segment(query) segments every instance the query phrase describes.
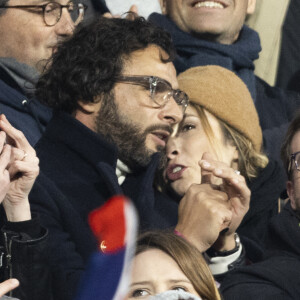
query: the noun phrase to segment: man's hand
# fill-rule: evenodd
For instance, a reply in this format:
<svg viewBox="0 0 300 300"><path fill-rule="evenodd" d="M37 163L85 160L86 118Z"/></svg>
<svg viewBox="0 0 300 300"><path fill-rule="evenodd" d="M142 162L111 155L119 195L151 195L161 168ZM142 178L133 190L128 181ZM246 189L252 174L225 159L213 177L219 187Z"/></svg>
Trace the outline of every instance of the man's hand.
<svg viewBox="0 0 300 300"><path fill-rule="evenodd" d="M7 167L10 178L9 188L3 202L3 204L8 220L16 222L20 221L31 220L30 208L28 199L28 195L33 185L35 180L39 173L39 161L34 150L30 145L22 132L14 128L8 121L4 115L0 115L0 129L7 134L7 142L11 147L11 153L10 162Z"/></svg>
<svg viewBox="0 0 300 300"><path fill-rule="evenodd" d="M235 246L234 234L249 208L250 196L250 191L247 186L243 177L235 173L233 169L220 162L212 160L210 156L205 153L199 164L201 168L201 184L193 184L182 199L179 206L179 220L176 229L181 233L202 252L204 252L213 245L215 250L222 251L227 251L232 250Z"/></svg>

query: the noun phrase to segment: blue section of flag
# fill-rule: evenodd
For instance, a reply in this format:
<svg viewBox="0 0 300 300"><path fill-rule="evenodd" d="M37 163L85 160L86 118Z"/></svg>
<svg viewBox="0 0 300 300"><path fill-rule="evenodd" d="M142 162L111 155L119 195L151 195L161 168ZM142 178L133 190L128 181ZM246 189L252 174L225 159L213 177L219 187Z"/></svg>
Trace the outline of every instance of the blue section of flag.
<svg viewBox="0 0 300 300"><path fill-rule="evenodd" d="M92 255L87 270L84 275L81 281L79 292L75 300L111 300L113 299L119 283L121 276L124 263L125 249L123 249L115 253L106 253L98 252Z"/></svg>

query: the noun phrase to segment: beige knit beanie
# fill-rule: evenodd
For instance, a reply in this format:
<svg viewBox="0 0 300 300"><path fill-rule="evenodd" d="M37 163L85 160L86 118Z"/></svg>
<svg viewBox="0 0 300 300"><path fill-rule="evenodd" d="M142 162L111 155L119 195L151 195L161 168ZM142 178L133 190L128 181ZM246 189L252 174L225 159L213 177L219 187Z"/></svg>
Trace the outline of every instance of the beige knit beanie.
<svg viewBox="0 0 300 300"><path fill-rule="evenodd" d="M216 117L222 120L229 125L248 138L253 144L255 150L260 151L262 144L262 133L256 109L253 102L252 98L248 89L242 80L230 70L217 66L211 65L209 66L202 66L191 68L182 73L178 76L179 88L187 93L190 99L190 102L198 104L202 106Z"/></svg>

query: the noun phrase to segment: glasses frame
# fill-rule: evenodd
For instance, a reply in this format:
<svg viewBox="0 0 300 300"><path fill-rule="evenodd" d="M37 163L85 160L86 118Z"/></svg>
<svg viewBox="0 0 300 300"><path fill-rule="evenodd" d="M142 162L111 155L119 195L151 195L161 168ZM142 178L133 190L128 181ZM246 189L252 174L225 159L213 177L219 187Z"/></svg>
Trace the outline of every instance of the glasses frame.
<svg viewBox="0 0 300 300"><path fill-rule="evenodd" d="M171 96L179 106L182 106L183 114L184 114L187 107L189 103L189 98L187 94L179 89L173 89L170 83L166 80L156 76L136 75L121 75L117 77L115 81L121 83L137 85L145 87L148 83L149 85L150 97L159 107L163 107L169 100ZM169 88L169 92L166 92L167 99L164 104L162 104L158 103L155 99L155 95L156 89L158 82L162 82L163 83ZM175 96L179 93L180 93L184 95L184 99L180 101L179 101L177 96ZM182 102L185 101L184 103Z"/></svg>
<svg viewBox="0 0 300 300"><path fill-rule="evenodd" d="M82 9L83 7L83 18L86 10L87 10L88 6L85 4L81 3L77 3L69 2L68 4L64 5L61 4L57 2L53 1L54 2L48 2L42 5L13 5L5 6L7 5L0 6L0 8L8 9L9 8L25 9L28 8L41 8L43 13L43 19L46 26L52 27L56 25L60 20L62 15L62 10L63 8L67 8L69 13L69 8L72 6L76 7L78 9ZM46 9L46 7L50 4L57 4L60 9L60 14L58 19L57 17L56 23L52 24L49 25L46 21L45 13ZM79 22L74 22L75 25L78 25Z"/></svg>
<svg viewBox="0 0 300 300"><path fill-rule="evenodd" d="M290 155L290 159L289 172L293 171L292 170L292 162L294 161L295 166L297 171L299 171L300 173L300 165L299 167L298 163L296 159L296 157L300 152L300 151L296 151L298 152L293 153Z"/></svg>

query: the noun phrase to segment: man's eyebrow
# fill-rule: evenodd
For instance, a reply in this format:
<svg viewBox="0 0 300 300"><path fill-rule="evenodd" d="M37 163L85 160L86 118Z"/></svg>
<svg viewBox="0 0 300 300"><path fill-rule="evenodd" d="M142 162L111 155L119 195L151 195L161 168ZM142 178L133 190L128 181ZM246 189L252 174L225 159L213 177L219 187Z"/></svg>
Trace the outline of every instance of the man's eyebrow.
<svg viewBox="0 0 300 300"><path fill-rule="evenodd" d="M57 2L54 0L31 0L29 4L28 2L28 5L41 5L51 2ZM26 4L27 6L27 3Z"/></svg>
<svg viewBox="0 0 300 300"><path fill-rule="evenodd" d="M40 4L41 5L49 3L56 2L60 4L61 4L61 1L57 0L32 0L30 4L34 4L32 5L38 4L36 5ZM72 3L76 1L70 0L65 3L65 4Z"/></svg>

